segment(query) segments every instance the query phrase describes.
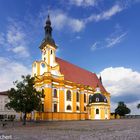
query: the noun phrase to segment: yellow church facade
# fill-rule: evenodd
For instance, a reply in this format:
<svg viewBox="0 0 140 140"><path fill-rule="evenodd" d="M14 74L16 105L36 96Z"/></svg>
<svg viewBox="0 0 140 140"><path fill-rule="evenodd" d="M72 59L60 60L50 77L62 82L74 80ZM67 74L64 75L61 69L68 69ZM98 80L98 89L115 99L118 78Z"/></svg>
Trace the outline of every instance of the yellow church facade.
<svg viewBox="0 0 140 140"><path fill-rule="evenodd" d="M57 47L52 37L52 31L51 22L49 16L46 22L45 31L45 38L40 46L42 54L42 59L39 61L34 61L32 65L32 74L35 78L35 86L37 90L44 92L44 98L42 98L42 110L39 112L34 112L34 118L35 120L39 119L44 120L85 120L89 119L91 120L110 119L110 93L107 92L103 86L101 78L102 77L98 78L95 73L88 71L57 57L56 58L56 53Z"/></svg>

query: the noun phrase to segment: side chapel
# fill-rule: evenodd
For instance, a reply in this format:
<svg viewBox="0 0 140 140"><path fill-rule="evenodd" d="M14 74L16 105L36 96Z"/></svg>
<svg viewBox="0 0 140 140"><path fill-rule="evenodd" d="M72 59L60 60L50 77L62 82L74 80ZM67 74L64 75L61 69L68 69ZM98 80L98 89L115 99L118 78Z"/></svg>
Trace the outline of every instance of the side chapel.
<svg viewBox="0 0 140 140"><path fill-rule="evenodd" d="M45 37L40 46L40 49L42 53L42 59L38 61L34 61L32 65L32 76L35 76L35 86L37 90L43 91L45 96L42 101L42 112L34 112L34 120L39 118L43 120L84 120L88 119L92 120L99 119L110 119L110 93L107 92L102 83L102 78L98 78L96 74L82 68L60 58L56 57L56 53L57 47L54 40L52 36L52 30L51 23L49 15L48 16L45 27Z"/></svg>

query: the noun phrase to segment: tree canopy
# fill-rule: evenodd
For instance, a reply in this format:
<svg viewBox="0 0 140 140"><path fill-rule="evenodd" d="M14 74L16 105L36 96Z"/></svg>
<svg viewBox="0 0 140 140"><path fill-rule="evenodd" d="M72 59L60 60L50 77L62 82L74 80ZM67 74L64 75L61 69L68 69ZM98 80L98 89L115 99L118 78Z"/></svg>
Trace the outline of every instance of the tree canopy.
<svg viewBox="0 0 140 140"><path fill-rule="evenodd" d="M124 102L118 102L118 106L115 110L115 113L120 115L121 116L125 116L125 115L130 113L131 111L126 105Z"/></svg>
<svg viewBox="0 0 140 140"><path fill-rule="evenodd" d="M41 102L41 97L43 97L43 93L36 90L34 86L34 78L29 75L26 76L20 76L22 77L22 81L16 81L14 82L15 88L11 88L8 92L8 96L10 100L11 101L6 104L6 107L10 109L12 108L16 111L19 112L23 112L24 114L24 123L22 124L26 124L26 114L29 113L30 113L35 110L39 111L41 108L42 103Z"/></svg>

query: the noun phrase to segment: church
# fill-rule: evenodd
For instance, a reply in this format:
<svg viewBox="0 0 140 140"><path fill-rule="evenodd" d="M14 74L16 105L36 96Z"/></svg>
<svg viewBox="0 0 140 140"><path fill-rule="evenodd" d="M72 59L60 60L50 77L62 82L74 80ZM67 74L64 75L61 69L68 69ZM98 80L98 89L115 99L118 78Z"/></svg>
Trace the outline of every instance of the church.
<svg viewBox="0 0 140 140"><path fill-rule="evenodd" d="M49 15L48 16L45 27L44 26L45 32L45 37L41 44L39 48L40 48L42 54L42 58L38 61L34 61L32 65L32 74L35 78L35 85L36 89L43 92L44 96L42 99L42 108L41 112L34 112L34 119L36 120L38 119L45 120L94 120L98 119L99 120L110 119L110 93L107 92L102 83L102 78L98 78L96 74L73 64L56 56L56 52L57 48L56 44L52 36L52 30L51 23Z"/></svg>

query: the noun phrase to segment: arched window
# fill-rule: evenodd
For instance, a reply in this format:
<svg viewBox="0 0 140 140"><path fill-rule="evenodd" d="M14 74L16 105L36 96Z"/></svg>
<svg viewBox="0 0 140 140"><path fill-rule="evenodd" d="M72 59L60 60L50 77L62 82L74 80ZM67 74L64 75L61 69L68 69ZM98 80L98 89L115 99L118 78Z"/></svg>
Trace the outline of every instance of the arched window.
<svg viewBox="0 0 140 140"><path fill-rule="evenodd" d="M54 89L54 98L57 98L57 89Z"/></svg>
<svg viewBox="0 0 140 140"><path fill-rule="evenodd" d="M99 98L96 98L96 102L99 102Z"/></svg>
<svg viewBox="0 0 140 140"><path fill-rule="evenodd" d="M96 114L99 114L99 109L96 109Z"/></svg>
<svg viewBox="0 0 140 140"><path fill-rule="evenodd" d="M86 103L86 94L84 94L84 103Z"/></svg>
<svg viewBox="0 0 140 140"><path fill-rule="evenodd" d="M76 110L79 111L79 106L76 106Z"/></svg>
<svg viewBox="0 0 140 140"><path fill-rule="evenodd" d="M71 110L71 106L69 104L67 107L67 110Z"/></svg>
<svg viewBox="0 0 140 140"><path fill-rule="evenodd" d="M67 90L67 101L71 101L71 91L69 90Z"/></svg>
<svg viewBox="0 0 140 140"><path fill-rule="evenodd" d="M77 92L76 95L76 101L79 102L79 92Z"/></svg>
<svg viewBox="0 0 140 140"><path fill-rule="evenodd" d="M86 107L84 105L84 111L86 111Z"/></svg>
<svg viewBox="0 0 140 140"><path fill-rule="evenodd" d="M92 101L92 97L93 96L89 95L89 103L93 102Z"/></svg>
<svg viewBox="0 0 140 140"><path fill-rule="evenodd" d="M104 102L108 103L107 102L107 99L105 97Z"/></svg>

